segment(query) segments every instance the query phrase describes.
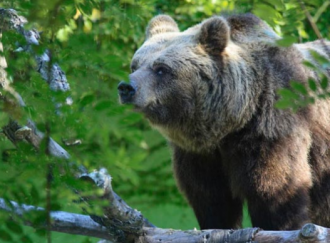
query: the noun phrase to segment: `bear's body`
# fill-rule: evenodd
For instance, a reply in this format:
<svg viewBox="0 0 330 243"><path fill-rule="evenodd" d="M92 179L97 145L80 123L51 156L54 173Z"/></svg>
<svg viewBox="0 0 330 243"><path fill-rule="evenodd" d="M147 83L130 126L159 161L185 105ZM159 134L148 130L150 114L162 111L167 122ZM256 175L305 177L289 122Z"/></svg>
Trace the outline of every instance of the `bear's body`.
<svg viewBox="0 0 330 243"><path fill-rule="evenodd" d="M305 44L297 44L287 48L279 47L273 43L279 38L268 25L252 14L227 17L213 17L183 32L179 31L175 22L168 16L160 15L150 21L147 31L147 40L133 57L130 84L119 85L122 103L133 103L137 111L144 113L146 117L168 140L173 151L174 172L179 186L193 208L202 229L211 228L236 228L241 225L242 211L242 203L246 199L253 226L274 230L297 229L307 222L311 222L330 227L330 102L326 100L319 101L294 113L290 111L277 109L273 107L278 98L275 90L288 86L291 79L305 84L309 78L317 79L316 74L301 63L305 58L314 63L307 50L313 49L326 56L324 49L319 41Z"/></svg>

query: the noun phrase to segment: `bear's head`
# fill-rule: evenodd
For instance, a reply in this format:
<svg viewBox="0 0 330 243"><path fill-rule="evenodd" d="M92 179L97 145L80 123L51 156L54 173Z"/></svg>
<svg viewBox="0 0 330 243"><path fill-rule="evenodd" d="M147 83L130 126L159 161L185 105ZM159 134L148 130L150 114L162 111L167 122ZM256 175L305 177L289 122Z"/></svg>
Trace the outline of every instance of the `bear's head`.
<svg viewBox="0 0 330 243"><path fill-rule="evenodd" d="M185 149L197 152L211 149L218 145L213 141L219 141L229 133L243 127L246 122L250 119L255 109L255 102L251 102L256 96L257 89L251 88L251 84L257 78L253 60L248 49L241 42L250 42L248 34L257 26L272 31L268 27L264 28L264 23L255 17L248 17L250 22L257 21L257 24L253 23L244 27L244 24L235 23L235 19L228 19L221 17L213 17L181 33L176 23L172 18L166 15L158 15L151 20L146 31L146 41L136 52L131 63L131 73L129 77L130 83L120 83L118 87L121 102L133 104L136 111L142 112L152 125L168 138L170 142ZM252 34L256 37L258 32L261 40L266 38L273 39L273 31L270 35L261 31L256 31ZM231 27L230 23L237 26Z"/></svg>

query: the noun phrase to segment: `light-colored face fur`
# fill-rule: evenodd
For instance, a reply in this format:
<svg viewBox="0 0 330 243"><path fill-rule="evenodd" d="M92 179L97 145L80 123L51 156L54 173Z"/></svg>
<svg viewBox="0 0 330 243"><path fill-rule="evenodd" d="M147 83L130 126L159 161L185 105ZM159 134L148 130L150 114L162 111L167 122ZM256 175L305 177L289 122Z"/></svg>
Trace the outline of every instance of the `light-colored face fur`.
<svg viewBox="0 0 330 243"><path fill-rule="evenodd" d="M137 51L132 59L131 68L130 83L136 91L132 102L135 106L136 110L142 112L150 122L156 128L173 143L188 150L197 152L212 149L216 146L212 141L219 140L229 133L242 127L251 117L255 108L252 104L258 103L252 101L258 91L249 87L251 82L256 78L253 63L246 50L231 39L230 28L226 19L219 17L213 17L181 33L173 19L165 15L159 15L151 20L147 29L146 41ZM243 36L235 36L239 40ZM249 41L247 36L245 41Z"/></svg>

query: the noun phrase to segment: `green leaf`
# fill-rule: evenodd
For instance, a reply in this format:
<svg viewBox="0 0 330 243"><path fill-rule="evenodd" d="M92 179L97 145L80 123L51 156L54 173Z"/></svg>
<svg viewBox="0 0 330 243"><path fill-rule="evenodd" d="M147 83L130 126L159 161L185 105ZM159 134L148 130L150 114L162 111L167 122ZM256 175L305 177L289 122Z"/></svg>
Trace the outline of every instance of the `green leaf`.
<svg viewBox="0 0 330 243"><path fill-rule="evenodd" d="M5 231L2 229L0 229L0 239L6 241L12 241L13 239L11 235L6 231Z"/></svg>
<svg viewBox="0 0 330 243"><path fill-rule="evenodd" d="M97 103L94 108L95 108L96 111L100 111L109 109L109 110L114 106L114 102L107 100L106 101L102 101Z"/></svg>
<svg viewBox="0 0 330 243"><path fill-rule="evenodd" d="M298 92L304 95L307 95L308 93L308 92L305 86L302 84L298 82L292 81L291 83L291 87Z"/></svg>
<svg viewBox="0 0 330 243"><path fill-rule="evenodd" d="M39 203L40 197L39 198L39 193L36 187L34 186L36 185L32 185L31 190L30 188L30 192L32 203L32 204L36 204Z"/></svg>
<svg viewBox="0 0 330 243"><path fill-rule="evenodd" d="M22 234L23 232L22 226L13 221L7 221L6 224L7 228L14 233L18 234Z"/></svg>
<svg viewBox="0 0 330 243"><path fill-rule="evenodd" d="M325 90L328 86L328 78L325 76L323 76L320 84L322 89Z"/></svg>
<svg viewBox="0 0 330 243"><path fill-rule="evenodd" d="M311 79L308 80L309 87L312 91L316 91L317 90L317 86L315 81Z"/></svg>
<svg viewBox="0 0 330 243"><path fill-rule="evenodd" d="M314 104L315 102L315 98L313 97L307 97L307 102L310 104Z"/></svg>
<svg viewBox="0 0 330 243"><path fill-rule="evenodd" d="M290 46L295 43L297 42L297 37L291 36L285 36L285 37L281 39L276 41L276 44L279 46L286 47Z"/></svg>
<svg viewBox="0 0 330 243"><path fill-rule="evenodd" d="M82 243L94 243L88 238L87 238L83 240Z"/></svg>
<svg viewBox="0 0 330 243"><path fill-rule="evenodd" d="M262 19L266 21L271 25L272 25L274 21L280 14L273 6L267 4L259 3L260 2L256 3L253 9L253 13Z"/></svg>
<svg viewBox="0 0 330 243"><path fill-rule="evenodd" d="M20 242L29 243L33 243L33 242L29 236L25 235L20 238Z"/></svg>
<svg viewBox="0 0 330 243"><path fill-rule="evenodd" d="M313 50L311 50L310 53L314 59L322 65L329 64L329 60L324 56L317 52Z"/></svg>
<svg viewBox="0 0 330 243"><path fill-rule="evenodd" d="M88 1L84 1L80 3L78 3L78 6L82 13L87 15L91 15L92 14L92 10L95 5L94 1L86 0Z"/></svg>
<svg viewBox="0 0 330 243"><path fill-rule="evenodd" d="M308 67L312 69L316 69L315 65L313 63L306 60L302 62L304 63L303 64Z"/></svg>
<svg viewBox="0 0 330 243"><path fill-rule="evenodd" d="M275 103L275 107L279 109L286 109L291 107L292 103L290 100L280 100Z"/></svg>
<svg viewBox="0 0 330 243"><path fill-rule="evenodd" d="M93 102L95 98L96 97L92 94L88 94L84 96L83 97L80 101L80 105L83 106L85 106Z"/></svg>
<svg viewBox="0 0 330 243"><path fill-rule="evenodd" d="M319 94L317 97L320 99L324 99L328 98L326 94Z"/></svg>
<svg viewBox="0 0 330 243"><path fill-rule="evenodd" d="M285 88L283 89L278 90L278 92L284 100L285 99L290 100L295 99L299 99L299 95L290 90L290 89Z"/></svg>
<svg viewBox="0 0 330 243"><path fill-rule="evenodd" d="M37 229L35 232L38 236L42 237L46 236L47 231L45 230L47 229L45 229L39 228L41 229Z"/></svg>
<svg viewBox="0 0 330 243"><path fill-rule="evenodd" d="M285 8L285 6L282 0L265 0L265 2L267 2L269 4L273 5L276 9L280 10L284 10Z"/></svg>
<svg viewBox="0 0 330 243"><path fill-rule="evenodd" d="M39 211L37 212L32 212L29 214L30 218L29 219L31 222L33 227L38 228L41 226L43 226L47 221L47 212L43 211ZM41 229L40 229L41 231L43 230Z"/></svg>

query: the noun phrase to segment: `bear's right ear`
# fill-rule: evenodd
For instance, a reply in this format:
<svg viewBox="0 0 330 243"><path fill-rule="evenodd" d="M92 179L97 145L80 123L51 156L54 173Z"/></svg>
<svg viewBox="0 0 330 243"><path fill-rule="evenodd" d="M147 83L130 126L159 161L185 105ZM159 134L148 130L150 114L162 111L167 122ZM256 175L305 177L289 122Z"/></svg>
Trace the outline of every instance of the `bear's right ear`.
<svg viewBox="0 0 330 243"><path fill-rule="evenodd" d="M230 28L226 20L222 17L212 17L208 19L201 23L201 28L198 37L199 42L200 42L208 53L215 55L219 54L224 50L228 43L230 34Z"/></svg>
<svg viewBox="0 0 330 243"><path fill-rule="evenodd" d="M148 25L146 32L146 39L148 39L155 35L162 33L171 32L179 32L179 29L176 23L170 16L166 15L159 15L151 19Z"/></svg>

